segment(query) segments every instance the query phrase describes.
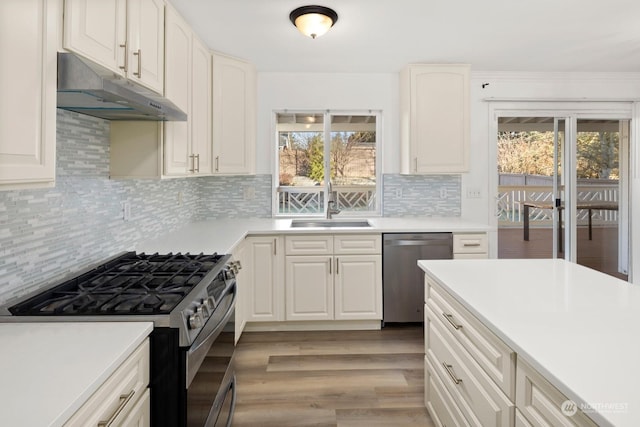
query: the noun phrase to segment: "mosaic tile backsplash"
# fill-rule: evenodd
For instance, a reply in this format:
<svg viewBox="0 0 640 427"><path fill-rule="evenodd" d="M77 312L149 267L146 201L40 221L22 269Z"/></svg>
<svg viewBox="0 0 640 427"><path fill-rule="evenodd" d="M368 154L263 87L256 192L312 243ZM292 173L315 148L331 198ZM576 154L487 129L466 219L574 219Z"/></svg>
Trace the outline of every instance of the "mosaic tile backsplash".
<svg viewBox="0 0 640 427"><path fill-rule="evenodd" d="M162 180L109 180L109 122L67 111L57 110L57 176L55 188L31 190L0 191L0 304L12 298L25 294L44 283L57 280L71 272L79 270L126 250L132 250L138 242L175 229L190 221L224 218L255 218L271 216L271 175L210 177ZM460 176L407 176L390 174L383 177L383 216L460 216ZM130 206L130 220L123 221L123 202ZM441 197L440 188L446 188L446 198Z"/></svg>
<svg viewBox="0 0 640 427"><path fill-rule="evenodd" d="M57 176L55 188L32 190L0 191L0 304L10 298L24 294L45 281L57 280L72 271L78 270L125 250L132 250L138 241L171 231L192 220L226 217L267 217L271 215L271 197L263 197L271 189L271 175L243 177L205 177L186 179L154 180L109 180L109 122L75 113L57 110ZM124 222L122 206L123 201L130 205L130 219ZM254 197L245 199L244 192L246 187L254 187Z"/></svg>

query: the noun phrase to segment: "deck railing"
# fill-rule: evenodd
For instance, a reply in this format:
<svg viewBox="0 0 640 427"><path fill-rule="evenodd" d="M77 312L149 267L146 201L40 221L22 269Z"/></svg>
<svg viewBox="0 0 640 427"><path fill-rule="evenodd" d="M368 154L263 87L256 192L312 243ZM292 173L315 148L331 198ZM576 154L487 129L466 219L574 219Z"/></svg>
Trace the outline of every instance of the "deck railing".
<svg viewBox="0 0 640 427"><path fill-rule="evenodd" d="M499 192L496 204L496 213L499 218L500 227L517 226L523 223L523 208L520 202L529 201L552 203L553 199L552 188L548 186L518 185L503 185L499 187ZM577 197L578 201L618 201L618 185L608 185L596 184L594 185L578 185ZM552 209L546 209L530 208L529 220L531 225L550 226L552 219ZM618 223L618 212L614 210L595 210L592 214L593 225L604 225ZM577 212L578 224L587 224L589 211L584 209Z"/></svg>
<svg viewBox="0 0 640 427"><path fill-rule="evenodd" d="M282 186L278 188L278 214L298 214L303 215L324 213L324 188L320 186ZM366 212L375 210L375 205L376 191L375 186L339 186L333 185L332 190L338 209L345 211L359 211Z"/></svg>

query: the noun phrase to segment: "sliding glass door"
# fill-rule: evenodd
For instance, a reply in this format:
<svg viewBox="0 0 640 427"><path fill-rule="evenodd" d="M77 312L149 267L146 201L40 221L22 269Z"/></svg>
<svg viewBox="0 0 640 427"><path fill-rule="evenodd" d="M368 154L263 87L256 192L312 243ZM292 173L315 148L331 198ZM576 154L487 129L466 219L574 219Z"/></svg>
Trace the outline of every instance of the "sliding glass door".
<svg viewBox="0 0 640 427"><path fill-rule="evenodd" d="M577 114L568 114L542 117L498 117L497 157L498 175L497 205L498 219L498 258L563 258L627 280L629 257L629 248L628 181L629 120L583 117Z"/></svg>

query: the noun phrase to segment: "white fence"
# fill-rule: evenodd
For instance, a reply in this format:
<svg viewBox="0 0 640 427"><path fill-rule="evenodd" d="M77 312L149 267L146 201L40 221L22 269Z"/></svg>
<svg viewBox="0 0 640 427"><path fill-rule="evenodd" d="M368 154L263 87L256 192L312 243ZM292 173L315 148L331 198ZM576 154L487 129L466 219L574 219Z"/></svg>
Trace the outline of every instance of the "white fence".
<svg viewBox="0 0 640 427"><path fill-rule="evenodd" d="M318 186L282 186L278 188L278 214L316 214L324 212L324 187ZM361 211L363 212L375 210L375 201L376 193L375 186L339 186L333 185L332 190L334 199L336 202L338 209L345 211Z"/></svg>
<svg viewBox="0 0 640 427"><path fill-rule="evenodd" d="M553 203L552 187L546 185L500 185L496 206L500 227L517 226L523 222L523 208L520 202L531 201ZM606 182L587 185L580 183L577 188L578 192L577 201L598 201L617 202L619 194L617 182L610 180L601 180ZM550 225L552 218L552 209L546 209L530 208L529 213L529 219L532 226L539 225ZM593 210L592 220L594 225L604 225L618 223L618 212L614 210ZM578 224L588 223L589 210L584 209L578 211Z"/></svg>

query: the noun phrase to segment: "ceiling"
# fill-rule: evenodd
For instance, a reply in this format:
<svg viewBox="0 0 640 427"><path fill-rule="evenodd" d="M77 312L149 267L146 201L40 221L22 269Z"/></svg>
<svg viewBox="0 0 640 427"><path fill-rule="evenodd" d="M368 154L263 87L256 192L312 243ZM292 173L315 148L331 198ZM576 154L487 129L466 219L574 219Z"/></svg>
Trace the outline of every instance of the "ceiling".
<svg viewBox="0 0 640 427"><path fill-rule="evenodd" d="M555 71L559 72L598 71L640 72L640 2L636 0L341 0L323 0L308 2L297 0L169 0L211 49L248 60L263 72L318 72L395 73L408 63L470 63L474 71ZM325 35L315 40L302 36L290 22L288 17L291 10L307 4L317 4L333 8L340 15L336 25Z"/></svg>

